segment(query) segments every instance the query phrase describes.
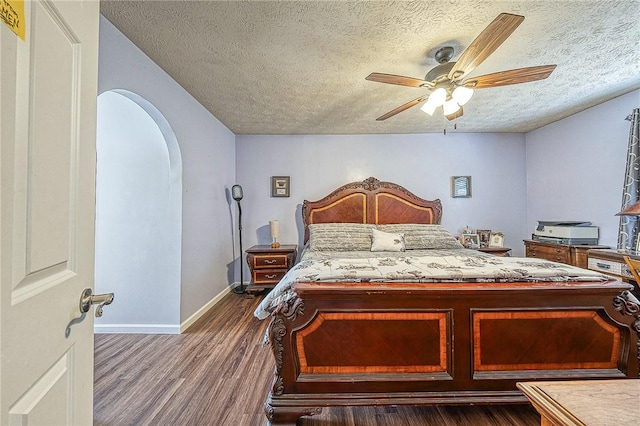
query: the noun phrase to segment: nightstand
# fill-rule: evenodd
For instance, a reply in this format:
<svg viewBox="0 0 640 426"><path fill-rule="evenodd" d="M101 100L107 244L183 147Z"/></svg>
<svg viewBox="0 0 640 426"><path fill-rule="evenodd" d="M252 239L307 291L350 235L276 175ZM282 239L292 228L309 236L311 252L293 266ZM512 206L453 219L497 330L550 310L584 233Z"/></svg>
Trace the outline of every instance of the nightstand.
<svg viewBox="0 0 640 426"><path fill-rule="evenodd" d="M297 252L297 245L282 245L277 248L273 248L269 245L256 245L246 250L247 261L251 274L251 281L245 291L250 294L256 294L268 289L272 289L295 263Z"/></svg>
<svg viewBox="0 0 640 426"><path fill-rule="evenodd" d="M509 257L511 249L507 247L481 247L474 250L476 250L494 255L500 257Z"/></svg>

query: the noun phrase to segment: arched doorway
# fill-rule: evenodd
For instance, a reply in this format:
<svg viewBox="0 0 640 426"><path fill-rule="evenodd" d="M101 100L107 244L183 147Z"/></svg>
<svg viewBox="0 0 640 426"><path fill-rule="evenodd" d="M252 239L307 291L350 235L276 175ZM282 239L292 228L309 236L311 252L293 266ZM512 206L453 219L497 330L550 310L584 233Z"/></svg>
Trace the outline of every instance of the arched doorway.
<svg viewBox="0 0 640 426"><path fill-rule="evenodd" d="M139 95L123 90L111 90L98 96L96 200L96 250L95 287L96 293L115 292L115 299L102 318L96 318L95 332L180 333L180 325L182 198L182 162L179 148L175 135L167 121L155 107Z"/></svg>

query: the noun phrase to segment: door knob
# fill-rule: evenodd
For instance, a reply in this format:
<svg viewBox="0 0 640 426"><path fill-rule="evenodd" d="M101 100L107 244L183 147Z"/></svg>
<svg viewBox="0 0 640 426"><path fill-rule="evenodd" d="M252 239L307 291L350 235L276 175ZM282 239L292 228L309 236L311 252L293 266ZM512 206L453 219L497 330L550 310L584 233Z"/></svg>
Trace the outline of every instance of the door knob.
<svg viewBox="0 0 640 426"><path fill-rule="evenodd" d="M114 299L114 294L112 293L93 295L91 288L85 288L82 293L79 306L81 313L85 313L89 311L91 305L96 305L95 316L97 317L101 317L103 313L103 307L112 303Z"/></svg>

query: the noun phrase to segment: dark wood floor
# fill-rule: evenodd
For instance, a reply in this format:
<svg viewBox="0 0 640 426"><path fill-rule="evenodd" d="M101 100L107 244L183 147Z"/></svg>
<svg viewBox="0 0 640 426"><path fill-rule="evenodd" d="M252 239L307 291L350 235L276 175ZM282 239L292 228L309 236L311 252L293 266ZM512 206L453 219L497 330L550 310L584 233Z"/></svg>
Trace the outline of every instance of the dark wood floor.
<svg viewBox="0 0 640 426"><path fill-rule="evenodd" d="M181 335L118 335L100 334L95 336L95 377L94 422L96 426L119 425L265 425L265 419L262 407L273 377L273 362L270 349L261 345L266 321L259 321L251 315L260 299L229 294L186 332ZM474 425L534 426L540 424L540 417L530 405L511 406L375 407L325 408L321 415L302 418L298 425L311 426L337 426Z"/></svg>

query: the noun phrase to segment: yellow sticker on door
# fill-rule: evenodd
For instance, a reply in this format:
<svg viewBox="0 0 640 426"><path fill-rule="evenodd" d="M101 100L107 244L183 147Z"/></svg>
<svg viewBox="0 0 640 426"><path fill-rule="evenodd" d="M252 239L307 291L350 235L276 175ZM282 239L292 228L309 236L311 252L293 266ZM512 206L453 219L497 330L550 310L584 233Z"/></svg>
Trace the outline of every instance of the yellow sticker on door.
<svg viewBox="0 0 640 426"><path fill-rule="evenodd" d="M24 41L25 39L25 28L26 24L24 10L24 0L0 0L0 19L15 33Z"/></svg>

